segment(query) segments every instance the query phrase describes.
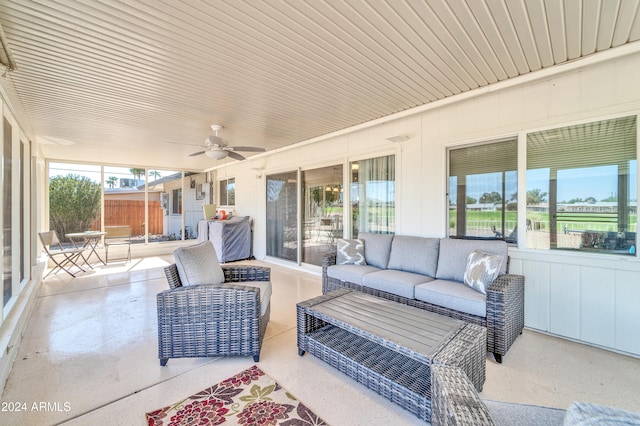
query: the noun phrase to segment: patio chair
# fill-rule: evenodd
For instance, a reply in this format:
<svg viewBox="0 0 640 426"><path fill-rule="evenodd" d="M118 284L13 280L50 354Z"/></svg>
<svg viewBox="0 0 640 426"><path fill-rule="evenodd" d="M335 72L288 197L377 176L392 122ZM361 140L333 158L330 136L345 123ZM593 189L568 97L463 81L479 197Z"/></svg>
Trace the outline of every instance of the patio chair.
<svg viewBox="0 0 640 426"><path fill-rule="evenodd" d="M216 204L204 204L203 206L203 210L204 220L212 220L216 213Z"/></svg>
<svg viewBox="0 0 640 426"><path fill-rule="evenodd" d="M270 298L272 290L270 280L270 268L250 265L219 265L214 247L209 240L194 246L174 250L175 263L164 269L170 288L157 294L158 340L158 355L161 367L167 364L169 358L231 356L252 356L254 361L258 363L263 339L270 316Z"/></svg>
<svg viewBox="0 0 640 426"><path fill-rule="evenodd" d="M131 225L119 225L117 226L105 226L105 230L106 234L104 238L105 250L105 262L109 263L109 248L112 246L126 246L127 250L126 257L117 259L122 260L131 261Z"/></svg>
<svg viewBox="0 0 640 426"><path fill-rule="evenodd" d="M85 248L64 248L60 242L55 230L38 233L40 240L49 259L54 263L54 267L45 275L43 279L48 277L51 273L56 273L61 270L66 272L73 277L76 275L69 269L74 266L78 268L83 272L86 270L78 263L80 260L85 261L82 257Z"/></svg>

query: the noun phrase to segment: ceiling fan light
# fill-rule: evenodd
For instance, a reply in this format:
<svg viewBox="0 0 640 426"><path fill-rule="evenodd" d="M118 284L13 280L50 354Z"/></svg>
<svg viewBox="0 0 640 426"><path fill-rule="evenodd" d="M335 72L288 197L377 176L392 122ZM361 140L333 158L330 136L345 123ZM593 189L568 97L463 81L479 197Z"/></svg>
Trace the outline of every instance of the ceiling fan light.
<svg viewBox="0 0 640 426"><path fill-rule="evenodd" d="M222 150L213 149L211 150L207 150L205 153L206 156L212 159L219 160L223 159L227 156L227 152Z"/></svg>

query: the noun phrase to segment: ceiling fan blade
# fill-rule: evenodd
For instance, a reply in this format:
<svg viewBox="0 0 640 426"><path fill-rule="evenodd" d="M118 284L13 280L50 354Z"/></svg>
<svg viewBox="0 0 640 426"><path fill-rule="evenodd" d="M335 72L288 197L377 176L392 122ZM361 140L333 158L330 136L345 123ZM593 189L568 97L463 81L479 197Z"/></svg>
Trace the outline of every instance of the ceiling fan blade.
<svg viewBox="0 0 640 426"><path fill-rule="evenodd" d="M198 151L200 152L196 152L189 155L190 156L195 156L200 155L205 153L207 151Z"/></svg>
<svg viewBox="0 0 640 426"><path fill-rule="evenodd" d="M243 156L242 155L230 150L227 151L229 157L233 158L237 160L245 160L245 157Z"/></svg>
<svg viewBox="0 0 640 426"><path fill-rule="evenodd" d="M205 143L209 145L216 146L225 147L228 145L227 141L220 137L216 135L210 135L205 139Z"/></svg>
<svg viewBox="0 0 640 426"><path fill-rule="evenodd" d="M265 152L266 150L265 148L252 146L232 146L228 148L232 148L235 151L258 152Z"/></svg>

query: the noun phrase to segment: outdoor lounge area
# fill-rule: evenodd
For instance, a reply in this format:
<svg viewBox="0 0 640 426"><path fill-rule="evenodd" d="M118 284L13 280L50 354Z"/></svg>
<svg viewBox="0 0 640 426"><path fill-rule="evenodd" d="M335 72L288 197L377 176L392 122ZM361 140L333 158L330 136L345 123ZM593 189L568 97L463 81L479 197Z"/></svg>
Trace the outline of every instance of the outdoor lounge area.
<svg viewBox="0 0 640 426"><path fill-rule="evenodd" d="M57 404L51 410L3 413L3 418L11 424L61 424L76 425L99 424L144 424L144 413L180 400L255 364L251 356L215 358L185 358L171 360L164 368L158 364L155 295L169 287L162 268L174 262L172 255L133 259L129 264L112 264L74 278L60 273L46 280L38 293L32 316L24 335L17 360L2 395L2 401L46 401ZM497 364L488 352L486 361L487 375L481 397L487 400L537 405L565 409L575 400L604 404L638 412L640 408L637 393L640 380L640 364L636 359L531 331L526 330L516 341L502 364ZM269 266L273 283L272 310L258 366L298 398L326 422L335 425L424 425L419 418L312 356L297 356L295 303L321 295L321 279L319 275L263 262L253 261L240 263Z"/></svg>
<svg viewBox="0 0 640 426"><path fill-rule="evenodd" d="M247 401L284 398L287 412L313 424L315 415L330 424L422 424L434 411L442 423L458 397L463 406L494 410L498 424L511 424L499 413L531 419L537 407L559 415L577 400L640 412L640 265L638 216L640 105L640 0L368 0L294 1L4 0L0 2L0 270L0 424L8 414L12 424L134 424L166 422L172 412L209 404L209 393L224 394L226 420ZM179 253L211 241L220 269L206 255L186 269Z"/></svg>

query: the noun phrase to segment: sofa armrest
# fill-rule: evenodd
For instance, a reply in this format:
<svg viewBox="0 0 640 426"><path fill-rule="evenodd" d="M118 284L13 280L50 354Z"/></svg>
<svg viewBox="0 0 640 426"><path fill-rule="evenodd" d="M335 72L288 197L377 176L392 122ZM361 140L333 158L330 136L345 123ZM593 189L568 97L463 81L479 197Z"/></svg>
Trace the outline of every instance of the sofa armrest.
<svg viewBox="0 0 640 426"><path fill-rule="evenodd" d="M322 260L322 265L323 269L325 269L329 266L334 265L336 264L336 260L337 254L334 252L330 253L327 253L323 255Z"/></svg>
<svg viewBox="0 0 640 426"><path fill-rule="evenodd" d="M498 276L490 285L487 289L487 328L488 350L495 354L504 355L519 334L521 334L524 327L524 287L525 279L523 275L509 274Z"/></svg>
<svg viewBox="0 0 640 426"><path fill-rule="evenodd" d="M494 425L487 407L480 397L475 388L462 369L448 365L432 364L431 370L432 411L431 418L431 425L436 426L475 425Z"/></svg>
<svg viewBox="0 0 640 426"><path fill-rule="evenodd" d="M225 282L259 281L270 281L270 268L268 267L248 265L222 265L222 269L225 277Z"/></svg>

